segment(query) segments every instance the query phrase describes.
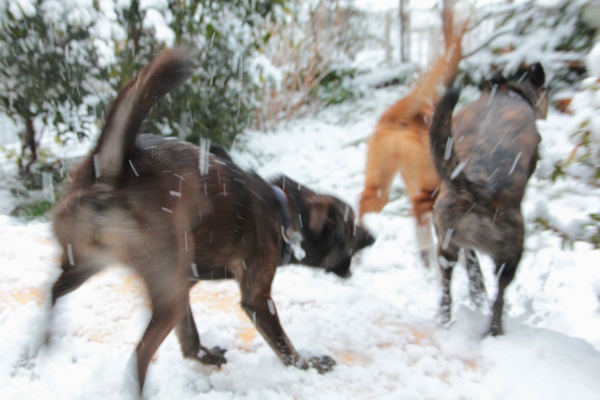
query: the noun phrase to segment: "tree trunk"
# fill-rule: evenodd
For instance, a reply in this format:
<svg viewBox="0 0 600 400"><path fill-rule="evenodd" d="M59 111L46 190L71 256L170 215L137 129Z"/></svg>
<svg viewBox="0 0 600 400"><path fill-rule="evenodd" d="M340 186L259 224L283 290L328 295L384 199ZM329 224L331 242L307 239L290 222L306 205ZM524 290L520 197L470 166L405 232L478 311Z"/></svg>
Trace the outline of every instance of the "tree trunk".
<svg viewBox="0 0 600 400"><path fill-rule="evenodd" d="M385 18L384 40L385 58L385 62L389 68L392 64L392 53L393 49L391 43L391 33L392 21L393 17L392 13L386 13Z"/></svg>
<svg viewBox="0 0 600 400"><path fill-rule="evenodd" d="M18 161L19 171L21 177L28 176L31 174L30 168L37 160L37 149L36 134L33 120L30 116L25 119L25 130L22 132L21 141L22 148L21 155ZM30 152L28 162L27 159L27 149ZM23 167L24 161L26 163Z"/></svg>
<svg viewBox="0 0 600 400"><path fill-rule="evenodd" d="M410 16L409 12L408 7L409 0L400 0L399 7L400 29L400 49L401 63L405 63L410 61Z"/></svg>
<svg viewBox="0 0 600 400"><path fill-rule="evenodd" d="M451 43L450 42L453 36L452 31L454 28L453 14L454 6L456 0L443 0L442 11L442 27L443 31L445 48L448 49Z"/></svg>

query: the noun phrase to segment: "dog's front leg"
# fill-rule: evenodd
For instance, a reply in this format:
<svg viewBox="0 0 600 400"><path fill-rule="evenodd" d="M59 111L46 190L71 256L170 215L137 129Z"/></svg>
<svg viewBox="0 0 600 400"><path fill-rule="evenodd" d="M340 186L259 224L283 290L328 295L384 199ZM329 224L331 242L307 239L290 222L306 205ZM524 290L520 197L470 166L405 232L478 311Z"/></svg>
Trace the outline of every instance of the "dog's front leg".
<svg viewBox="0 0 600 400"><path fill-rule="evenodd" d="M224 355L226 350L218 347L214 347L211 349L202 346L189 302L189 294L186 308L186 312L184 316L176 326L176 332L184 357L198 360L204 364L211 365L215 365L219 366L227 362L227 361Z"/></svg>
<svg viewBox="0 0 600 400"><path fill-rule="evenodd" d="M241 306L261 334L285 365L292 365L301 369L316 368L321 374L333 369L335 362L331 357L327 356L305 358L300 356L287 336L280 323L275 305L271 297L271 285L275 274L276 262L272 261L265 263L249 263L236 274L241 289Z"/></svg>

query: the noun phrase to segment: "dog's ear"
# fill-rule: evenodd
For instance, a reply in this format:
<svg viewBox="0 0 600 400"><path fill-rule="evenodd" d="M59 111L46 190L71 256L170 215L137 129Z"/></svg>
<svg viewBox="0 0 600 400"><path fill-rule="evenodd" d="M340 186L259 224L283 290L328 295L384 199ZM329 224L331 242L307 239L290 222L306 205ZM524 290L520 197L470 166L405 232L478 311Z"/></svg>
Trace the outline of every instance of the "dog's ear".
<svg viewBox="0 0 600 400"><path fill-rule="evenodd" d="M492 78L486 79L482 79L479 84L479 90L483 91L486 90L492 90L495 85L499 85L507 83L507 79L504 76L501 71L495 71L491 77Z"/></svg>
<svg viewBox="0 0 600 400"><path fill-rule="evenodd" d="M310 208L309 215L309 227L311 231L317 234L321 233L328 217L329 212L333 204L333 199L329 196L315 195L308 199Z"/></svg>
<svg viewBox="0 0 600 400"><path fill-rule="evenodd" d="M534 85L535 86L539 88L540 87L544 86L545 82L545 72L541 64L539 62L534 64L533 64L528 67L529 78Z"/></svg>
<svg viewBox="0 0 600 400"><path fill-rule="evenodd" d="M233 162L233 161L230 156L225 149L221 146L217 145L213 143L210 143L209 152L220 158L225 161Z"/></svg>
<svg viewBox="0 0 600 400"><path fill-rule="evenodd" d="M500 71L496 71L489 81L492 86L495 85L499 85L507 83L507 79L506 78Z"/></svg>

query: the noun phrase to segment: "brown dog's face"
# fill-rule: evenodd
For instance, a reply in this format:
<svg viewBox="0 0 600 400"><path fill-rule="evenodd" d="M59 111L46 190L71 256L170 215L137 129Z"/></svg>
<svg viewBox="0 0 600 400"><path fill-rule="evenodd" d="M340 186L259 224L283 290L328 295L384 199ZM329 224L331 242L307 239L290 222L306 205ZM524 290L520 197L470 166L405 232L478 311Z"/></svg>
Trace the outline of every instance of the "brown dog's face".
<svg viewBox="0 0 600 400"><path fill-rule="evenodd" d="M308 198L309 217L308 226L304 223L303 232L304 239L302 244L307 256L300 262L310 266L324 268L327 272L332 272L341 277L349 277L351 261L354 254L360 250L373 244L375 240L365 229L357 225L354 212L348 204L334 197L314 195Z"/></svg>

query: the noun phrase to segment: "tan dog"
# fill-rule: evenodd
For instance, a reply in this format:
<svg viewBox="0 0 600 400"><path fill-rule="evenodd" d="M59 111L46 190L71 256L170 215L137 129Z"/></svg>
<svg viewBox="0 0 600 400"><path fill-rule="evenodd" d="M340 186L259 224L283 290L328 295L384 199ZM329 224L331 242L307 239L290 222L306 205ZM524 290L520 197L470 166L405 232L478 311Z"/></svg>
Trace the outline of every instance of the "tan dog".
<svg viewBox="0 0 600 400"><path fill-rule="evenodd" d="M53 286L51 304L76 289L92 276L114 261L132 267L144 280L151 300L152 317L136 349L137 379L141 393L150 359L169 333L174 327L184 356L209 364L225 363L224 350L202 347L190 307L189 290L199 280L235 278L240 286L242 307L256 327L284 364L326 372L336 363L328 356L306 358L299 355L281 326L271 294L271 287L277 266L297 262L348 277L352 255L374 241L364 229L355 225L353 212L347 204L332 196L320 195L282 175L268 183L254 173L247 173L236 166L224 150L170 140L157 136L138 134L141 124L159 98L178 86L192 73L193 65L183 50L175 50L158 57L121 91L111 107L97 144L91 155L75 168L63 199L54 209L53 226L63 252L61 265L62 273Z"/></svg>
<svg viewBox="0 0 600 400"><path fill-rule="evenodd" d="M423 76L410 93L386 110L379 120L374 133L369 140L365 178L365 183L360 202L359 220L368 212L379 212L388 202L391 183L396 173L400 172L412 204L412 211L416 220L416 236L420 254L426 266L429 266L429 259L434 247L431 229L431 215L436 193L439 187L440 179L431 157L429 138L429 124L433 111L433 104L438 84L447 85L448 81L456 72L461 56L461 40L467 26L466 22L458 36L450 32L445 55L438 60L431 72Z"/></svg>

